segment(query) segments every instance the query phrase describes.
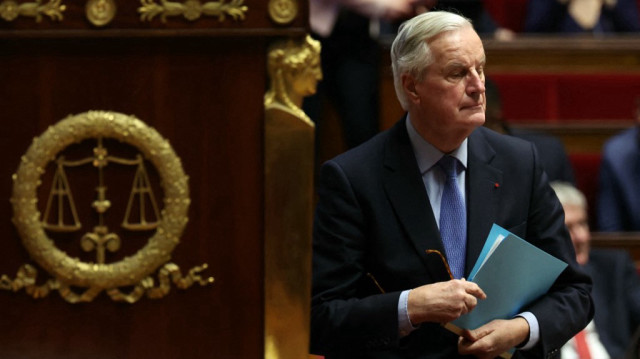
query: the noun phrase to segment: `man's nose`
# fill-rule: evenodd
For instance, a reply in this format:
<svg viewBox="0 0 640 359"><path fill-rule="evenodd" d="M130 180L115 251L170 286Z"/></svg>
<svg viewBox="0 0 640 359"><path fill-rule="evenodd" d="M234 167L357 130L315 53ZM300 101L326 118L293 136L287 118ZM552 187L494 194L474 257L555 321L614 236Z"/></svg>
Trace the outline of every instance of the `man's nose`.
<svg viewBox="0 0 640 359"><path fill-rule="evenodd" d="M478 95L482 95L485 91L485 86L483 77L475 71L470 74L470 79L467 88L467 92L469 96Z"/></svg>

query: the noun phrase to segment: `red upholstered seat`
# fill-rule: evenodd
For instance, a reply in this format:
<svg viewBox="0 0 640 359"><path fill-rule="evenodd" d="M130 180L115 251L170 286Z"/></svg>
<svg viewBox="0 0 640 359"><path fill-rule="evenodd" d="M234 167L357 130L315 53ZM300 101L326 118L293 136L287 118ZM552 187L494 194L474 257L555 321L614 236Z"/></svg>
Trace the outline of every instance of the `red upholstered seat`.
<svg viewBox="0 0 640 359"><path fill-rule="evenodd" d="M633 118L635 114L636 99L640 96L640 74L627 73L623 74L617 73L578 74L572 73L536 73L532 74L516 73L490 73L489 77L495 82L500 91L502 99L504 117L510 121L534 121L553 122L565 120L595 121L608 120L628 120Z"/></svg>

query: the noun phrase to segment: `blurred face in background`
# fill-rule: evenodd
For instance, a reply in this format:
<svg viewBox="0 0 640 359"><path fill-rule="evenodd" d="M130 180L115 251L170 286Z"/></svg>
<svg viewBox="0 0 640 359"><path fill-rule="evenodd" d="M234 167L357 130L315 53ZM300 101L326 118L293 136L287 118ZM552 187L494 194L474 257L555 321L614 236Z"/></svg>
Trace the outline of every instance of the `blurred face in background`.
<svg viewBox="0 0 640 359"><path fill-rule="evenodd" d="M577 262L581 265L585 265L588 261L589 257L590 243L590 232L588 224L587 213L585 209L578 205L567 205L563 205L565 216L565 224L569 230L572 242L575 249Z"/></svg>

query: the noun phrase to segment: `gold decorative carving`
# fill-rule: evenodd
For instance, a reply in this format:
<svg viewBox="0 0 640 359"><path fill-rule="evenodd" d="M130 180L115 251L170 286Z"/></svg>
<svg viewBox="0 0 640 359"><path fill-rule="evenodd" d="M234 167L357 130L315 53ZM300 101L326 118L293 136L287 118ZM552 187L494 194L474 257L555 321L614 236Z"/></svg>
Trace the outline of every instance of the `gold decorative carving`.
<svg viewBox="0 0 640 359"><path fill-rule="evenodd" d="M166 18L170 16L177 16L181 15L186 19L190 21L195 21L203 15L212 16L217 16L220 22L225 20L227 15L237 21L245 19L245 14L248 10L247 6L243 5L244 0L232 0L227 3L223 0L206 2L203 5L200 0L187 0L183 3L177 2L171 2L166 0L162 0L158 3L154 0L140 0L142 5L138 10L141 15L141 21L151 21L155 16L160 15L161 21L166 23Z"/></svg>
<svg viewBox="0 0 640 359"><path fill-rule="evenodd" d="M99 27L104 26L111 22L115 16L117 7L114 0L90 0L86 2L85 10L86 16L89 21L94 25Z"/></svg>
<svg viewBox="0 0 640 359"><path fill-rule="evenodd" d="M301 108L303 98L316 92L317 82L322 79L322 72L320 66L320 56L321 46L319 42L307 35L302 43L291 40L276 43L271 46L268 55L268 70L271 81L270 88L265 95L264 101L265 111L276 110L287 112L312 125L313 123Z"/></svg>
<svg viewBox="0 0 640 359"><path fill-rule="evenodd" d="M52 20L62 20L63 18L62 12L65 12L66 6L62 4L62 0L50 0L46 3L42 5L42 0L37 0L33 2L24 2L19 4L16 0L5 0L0 3L0 17L7 21L13 21L19 16L35 17L36 22L41 22L43 15L49 16Z"/></svg>
<svg viewBox="0 0 640 359"><path fill-rule="evenodd" d="M178 266L168 261L188 221L187 212L190 203L188 179L177 156L168 142L156 131L137 118L113 112L91 111L74 116L70 116L49 128L32 142L13 177L14 183L11 201L14 213L13 221L25 247L35 261L54 277L41 285L35 285L37 272L29 263L20 268L14 280L5 275L0 278L0 289L17 291L22 288L34 298L41 298L56 289L65 300L73 303L93 300L103 290L114 300L134 303L144 295L150 298L160 298L168 293L171 281L179 288L187 288L194 283L205 285L213 282L213 278L203 278L198 274L207 268L206 264L192 269L183 277ZM117 262L107 263L105 253L119 251L122 238L105 226L104 215L111 206L111 201L106 197L105 172L108 165L135 166L136 170L123 224L124 229L155 231L141 249ZM65 168L93 166L98 173L97 198L91 205L97 214L98 224L80 238L80 247L87 252L96 252L96 262L84 262L59 249L46 232L72 232L82 228ZM51 182L51 189L44 214L39 212L37 191L48 164L55 160L56 171ZM158 173L164 196L164 209L158 210L144 165L148 161ZM85 141L96 142L91 156L71 161L61 154L67 147ZM133 158L125 158L110 154L109 149L103 142L107 139L114 139L132 146L140 153ZM132 206L138 210L136 223L129 221ZM150 275L160 267L157 287ZM123 293L121 287L134 287L129 293ZM83 292L78 294L71 287L83 287ZM152 204L149 212L144 203Z"/></svg>
<svg viewBox="0 0 640 359"><path fill-rule="evenodd" d="M268 55L268 67L271 80L271 88L265 95L265 158L265 243L264 247L265 269L265 306L264 359L299 358L308 357L311 280L311 238L314 162L314 125L300 108L303 97L314 94L317 83L321 78L320 61L320 44L308 36L301 40L292 40L275 43L270 49Z"/></svg>
<svg viewBox="0 0 640 359"><path fill-rule="evenodd" d="M270 0L268 6L269 15L274 22L284 25L289 23L294 20L298 13L298 5L297 0Z"/></svg>

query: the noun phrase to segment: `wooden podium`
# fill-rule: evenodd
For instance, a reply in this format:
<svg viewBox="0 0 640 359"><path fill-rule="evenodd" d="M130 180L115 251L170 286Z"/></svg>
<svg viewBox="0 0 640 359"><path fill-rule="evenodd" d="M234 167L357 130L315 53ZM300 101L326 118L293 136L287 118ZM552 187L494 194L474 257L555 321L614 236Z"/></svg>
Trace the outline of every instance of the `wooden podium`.
<svg viewBox="0 0 640 359"><path fill-rule="evenodd" d="M286 129L272 131L273 137L265 138L264 95L269 81L266 66L268 45L281 38L303 38L307 32L308 2L293 0L177 0L59 0L23 1L0 0L0 161L0 196L5 202L0 208L0 276L0 313L0 357L59 359L90 358L191 358L301 358L307 356L310 273L310 235L312 188L313 135L305 128L305 140L290 141L285 151L299 151L292 164L308 164L287 169L297 181L285 187L268 176L269 147ZM172 284L170 292L158 300L144 296L133 304L115 301L104 290L88 302L71 304L54 290L39 299L19 288L15 291L7 288L25 262L37 268L36 285L42 285L52 276L33 260L13 222L13 177L32 141L64 118L94 110L114 112L138 118L165 138L180 159L189 183L188 221L169 260L186 270L207 263L200 275L215 278L213 283L181 290ZM100 216L112 229L120 225L117 209L125 206L129 192L118 193L119 185L128 186L129 178L113 162L104 167L105 181L116 180L105 187L111 208ZM96 196L94 171L87 170L73 189L83 231L90 231L99 216L90 207ZM76 237L64 232L51 237L70 256L91 264L90 256L78 249ZM131 255L146 242L143 234L131 235L121 234L123 254L106 253L107 262ZM37 190L37 208L43 212L51 179L44 174ZM117 150L122 140L107 143ZM296 215L277 215L283 209ZM126 143L128 134L124 129L122 137ZM163 183L156 188L161 196ZM70 290L83 291L72 284Z"/></svg>

